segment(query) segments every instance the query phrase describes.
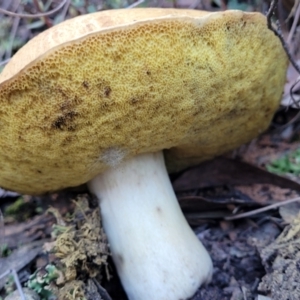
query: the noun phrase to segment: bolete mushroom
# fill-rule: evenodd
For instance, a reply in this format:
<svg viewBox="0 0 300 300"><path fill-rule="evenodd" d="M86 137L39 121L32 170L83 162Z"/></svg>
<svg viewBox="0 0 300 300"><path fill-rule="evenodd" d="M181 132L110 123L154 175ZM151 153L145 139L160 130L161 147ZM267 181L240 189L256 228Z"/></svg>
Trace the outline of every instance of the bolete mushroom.
<svg viewBox="0 0 300 300"><path fill-rule="evenodd" d="M107 234L113 258L125 290L130 300L176 300L190 298L200 285L211 280L212 264L208 254L185 220L172 189L165 166L162 151L166 148L167 165L173 170L213 157L247 142L266 129L279 104L285 80L287 58L279 41L267 27L265 16L258 13L245 13L237 10L213 13L193 10L153 9L114 10L77 17L50 28L27 43L9 62L0 77L0 160L1 166L0 187L28 194L39 194L79 185L87 182L92 192L99 198L104 228Z"/></svg>

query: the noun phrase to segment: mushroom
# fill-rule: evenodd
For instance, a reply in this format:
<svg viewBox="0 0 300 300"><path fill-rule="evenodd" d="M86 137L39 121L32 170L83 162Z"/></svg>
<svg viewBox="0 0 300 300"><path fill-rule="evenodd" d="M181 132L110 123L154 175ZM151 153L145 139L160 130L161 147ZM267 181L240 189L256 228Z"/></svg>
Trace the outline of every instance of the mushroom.
<svg viewBox="0 0 300 300"><path fill-rule="evenodd" d="M285 80L287 58L279 41L267 27L266 19L262 14L230 11L212 13L192 10L162 9L111 10L77 17L50 28L30 41L15 54L0 76L0 160L1 166L0 187L28 194L39 194L87 183L91 191L98 197L104 226L117 270L130 300L175 300L190 298L201 285L209 281L212 275L212 263L208 253L187 223L181 211L167 174L162 150L165 150L167 167L173 171L216 156L247 142L266 129L279 104Z"/></svg>

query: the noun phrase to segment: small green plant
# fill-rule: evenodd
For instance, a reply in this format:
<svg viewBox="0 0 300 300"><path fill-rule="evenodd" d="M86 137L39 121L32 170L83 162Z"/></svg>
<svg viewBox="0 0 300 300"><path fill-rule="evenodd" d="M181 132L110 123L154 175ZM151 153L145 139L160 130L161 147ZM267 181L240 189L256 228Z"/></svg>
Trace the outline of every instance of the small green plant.
<svg viewBox="0 0 300 300"><path fill-rule="evenodd" d="M281 175L285 174L289 174L295 176L299 176L300 174L300 148L290 153L285 155L279 159L275 160L266 166L267 170L270 172L275 173Z"/></svg>
<svg viewBox="0 0 300 300"><path fill-rule="evenodd" d="M35 291L41 298L41 300L44 300L57 299L51 290L51 284L54 283L59 276L60 273L56 266L50 264L45 267L45 273L44 270L38 270L33 274L29 277L29 279L27 283L27 287Z"/></svg>
<svg viewBox="0 0 300 300"><path fill-rule="evenodd" d="M10 250L7 244L2 244L4 245L0 245L0 257L8 257L11 253L11 248Z"/></svg>

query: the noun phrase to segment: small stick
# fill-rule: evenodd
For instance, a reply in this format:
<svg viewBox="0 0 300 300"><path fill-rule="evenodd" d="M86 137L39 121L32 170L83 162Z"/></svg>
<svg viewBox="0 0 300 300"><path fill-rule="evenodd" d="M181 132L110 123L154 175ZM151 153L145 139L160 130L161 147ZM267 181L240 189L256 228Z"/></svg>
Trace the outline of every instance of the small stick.
<svg viewBox="0 0 300 300"><path fill-rule="evenodd" d="M280 207L284 205L300 201L300 197L296 197L298 198L295 198L284 201L277 203L272 204L262 208L257 209L247 212L231 216L225 217L224 219L229 221L243 218L255 215L266 211Z"/></svg>
<svg viewBox="0 0 300 300"><path fill-rule="evenodd" d="M17 289L20 295L21 299L22 300L26 300L26 299L21 286L17 273L14 269L11 269L5 272L0 275L0 279L5 277L11 274L11 272L14 278L15 284L16 282Z"/></svg>
<svg viewBox="0 0 300 300"><path fill-rule="evenodd" d="M129 9L133 8L143 3L145 0L137 0L139 1L135 2L127 7L125 8Z"/></svg>
<svg viewBox="0 0 300 300"><path fill-rule="evenodd" d="M267 19L267 24L269 29L274 32L274 33L279 39L289 59L289 60L298 73L300 74L300 68L293 58L292 54L290 52L289 48L286 43L280 31L273 26L272 21L271 19L274 13L278 3L278 0L272 0L269 10L266 15Z"/></svg>
<svg viewBox="0 0 300 300"><path fill-rule="evenodd" d="M68 1L69 0L63 0L57 7L52 10L48 11L49 12L34 14L24 14L11 12L7 10L0 8L0 13L2 13L10 16L24 18L36 18L48 16L53 14L62 8Z"/></svg>

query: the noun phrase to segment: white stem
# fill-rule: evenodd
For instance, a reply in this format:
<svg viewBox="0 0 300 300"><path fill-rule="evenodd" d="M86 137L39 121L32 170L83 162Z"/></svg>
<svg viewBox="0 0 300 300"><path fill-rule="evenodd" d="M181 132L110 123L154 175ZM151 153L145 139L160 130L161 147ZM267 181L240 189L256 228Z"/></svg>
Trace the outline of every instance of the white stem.
<svg viewBox="0 0 300 300"><path fill-rule="evenodd" d="M212 273L212 263L208 253L189 226L183 215L173 190L166 170L162 152L139 155L96 177L89 184L90 190L98 197L101 209L103 224L109 242L112 255L124 288L130 300L172 300L187 299L193 295L201 284L209 281Z"/></svg>

